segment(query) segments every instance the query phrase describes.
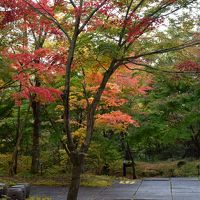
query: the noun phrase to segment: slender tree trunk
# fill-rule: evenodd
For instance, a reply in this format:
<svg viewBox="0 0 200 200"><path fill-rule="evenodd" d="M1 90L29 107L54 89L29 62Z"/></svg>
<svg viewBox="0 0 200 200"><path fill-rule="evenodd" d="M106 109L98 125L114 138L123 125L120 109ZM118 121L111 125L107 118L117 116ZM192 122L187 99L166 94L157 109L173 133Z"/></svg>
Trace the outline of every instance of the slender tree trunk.
<svg viewBox="0 0 200 200"><path fill-rule="evenodd" d="M20 140L18 136L15 148L12 155L12 159L10 163L9 162L10 167L9 165L10 168L9 171L9 175L12 176L16 174L17 174L18 160L18 155L20 147L20 143L21 139Z"/></svg>
<svg viewBox="0 0 200 200"><path fill-rule="evenodd" d="M34 120L33 125L32 145L32 157L31 172L34 173L34 174L39 172L39 167L40 149L40 117L40 113L41 107L40 102L33 100L32 103L32 107Z"/></svg>
<svg viewBox="0 0 200 200"><path fill-rule="evenodd" d="M136 173L135 166L134 157L132 153L129 145L127 141L127 148L129 155L130 158L132 163L132 175L133 179L136 179L137 178Z"/></svg>
<svg viewBox="0 0 200 200"><path fill-rule="evenodd" d="M18 155L20 148L20 144L22 139L23 133L22 135L22 131L20 131L18 136L15 148L12 155L12 159L10 163L10 175L13 176L15 174L17 174L18 160Z"/></svg>
<svg viewBox="0 0 200 200"><path fill-rule="evenodd" d="M192 151L194 152L192 156L196 156L194 157L199 158L200 156L200 143L198 137L199 139L199 133L195 131L194 127L192 125L190 126L191 134L191 142L193 143L194 147L194 149Z"/></svg>
<svg viewBox="0 0 200 200"><path fill-rule="evenodd" d="M17 126L16 140L16 144L15 149L13 153L13 159L12 157L13 164L13 168L14 174L17 174L18 157L18 153L20 148L20 144L22 136L21 135L21 108L19 105L18 109L18 113Z"/></svg>
<svg viewBox="0 0 200 200"><path fill-rule="evenodd" d="M30 109L30 105L29 104L26 115L23 122L22 123L20 111L20 106L18 109L18 115L17 124L18 122L17 128L16 139L16 143L12 156L12 158L9 164L10 170L9 168L9 173L12 177L15 174L17 174L18 158L18 154L20 149L20 145L23 137L23 129L26 124L26 120L27 121Z"/></svg>
<svg viewBox="0 0 200 200"><path fill-rule="evenodd" d="M21 136L21 108L19 105L18 109L17 120L17 127L16 140L16 144L12 157L12 169L15 175L16 173L17 175L17 168L18 162L17 164L18 160L18 154L20 146Z"/></svg>
<svg viewBox="0 0 200 200"><path fill-rule="evenodd" d="M192 138L192 142L194 146L193 152L196 152L194 153L193 154L192 156L194 156L199 159L200 157L200 144L197 138L195 136L193 140Z"/></svg>
<svg viewBox="0 0 200 200"><path fill-rule="evenodd" d="M71 158L73 165L72 170L72 174L70 187L68 193L67 200L77 200L79 188L80 186L80 180L81 174L83 170L84 160L84 156L79 154L80 153L75 153L77 154L72 154L72 158Z"/></svg>
<svg viewBox="0 0 200 200"><path fill-rule="evenodd" d="M19 147L20 149L21 135L21 108L22 107L18 106L17 111L17 125L16 129L17 127L16 134L16 144L13 152L11 161L9 163L9 175L14 176L12 175L17 174L18 157ZM19 93L21 90L21 83L19 87Z"/></svg>
<svg viewBox="0 0 200 200"><path fill-rule="evenodd" d="M14 160L13 167L14 174L17 174L18 161L18 157L20 146L21 145L17 145L16 148L16 149L13 153Z"/></svg>
<svg viewBox="0 0 200 200"><path fill-rule="evenodd" d="M18 153L20 146L20 140L19 136L20 137L21 121L21 111L20 107L18 107L17 116L17 124L16 139L16 144L13 152L11 161L9 163L9 175L12 176L16 174L17 174L17 169Z"/></svg>

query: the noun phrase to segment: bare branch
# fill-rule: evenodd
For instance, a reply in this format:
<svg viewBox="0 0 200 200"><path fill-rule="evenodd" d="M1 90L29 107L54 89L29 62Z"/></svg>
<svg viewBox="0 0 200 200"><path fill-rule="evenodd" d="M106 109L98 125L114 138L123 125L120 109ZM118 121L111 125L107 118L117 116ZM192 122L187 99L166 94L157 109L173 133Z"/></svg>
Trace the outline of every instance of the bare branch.
<svg viewBox="0 0 200 200"><path fill-rule="evenodd" d="M156 68L152 66L145 63L139 63L132 61L130 61L130 63L140 66L142 66L146 68L150 69L150 71L140 68L132 68L128 66L126 65L128 64L123 64L125 65L127 69L132 70L137 70L144 71L148 72L153 73L153 71L161 72L165 73L174 74L193 74L200 73L200 71L183 71L165 70L158 68Z"/></svg>
<svg viewBox="0 0 200 200"><path fill-rule="evenodd" d="M171 47L170 48L160 49L152 51L139 54L131 57L127 57L119 60L117 61L128 61L140 58L141 57L143 57L151 55L162 54L175 51L181 50L188 47L195 46L200 44L200 41L198 41L192 42L188 41L183 44Z"/></svg>
<svg viewBox="0 0 200 200"><path fill-rule="evenodd" d="M165 17L181 9L182 7L180 7L180 6L176 8L168 13L167 13L163 15L161 15L161 17ZM186 3L185 6L187 5L187 6L197 1L198 0L191 0L191 1Z"/></svg>
<svg viewBox="0 0 200 200"><path fill-rule="evenodd" d="M98 57L94 60L97 61L101 68L102 67L106 72L107 70L101 63L98 59Z"/></svg>
<svg viewBox="0 0 200 200"><path fill-rule="evenodd" d="M141 5L142 7L142 3L143 4L145 0L140 0L140 1L135 7L133 10L133 12L136 12Z"/></svg>
<svg viewBox="0 0 200 200"><path fill-rule="evenodd" d="M139 68L132 68L128 66L126 65L128 64L124 64L124 65L128 70L135 71L143 71L149 73L154 73L151 71L149 71L145 69Z"/></svg>
<svg viewBox="0 0 200 200"><path fill-rule="evenodd" d="M76 7L76 6L73 0L70 0L70 2L75 9Z"/></svg>
<svg viewBox="0 0 200 200"><path fill-rule="evenodd" d="M131 1L127 9L126 15L124 20L122 29L120 35L119 41L118 45L120 46L125 32L126 26L126 21L127 21L130 10L133 3L133 0L131 0ZM143 1L145 0L140 0Z"/></svg>
<svg viewBox="0 0 200 200"><path fill-rule="evenodd" d="M66 144L65 143L61 138L60 141L62 144L64 149L70 158L70 153L69 149L68 149Z"/></svg>
<svg viewBox="0 0 200 200"><path fill-rule="evenodd" d="M10 80L8 81L3 85L0 87L0 91L1 90L8 88L12 85L17 82L17 80L13 81L14 80Z"/></svg>
<svg viewBox="0 0 200 200"><path fill-rule="evenodd" d="M109 0L104 0L102 3L97 6L98 7L94 9L88 16L85 21L82 25L79 30L79 32L83 32L82 31L88 23L90 20L99 9Z"/></svg>

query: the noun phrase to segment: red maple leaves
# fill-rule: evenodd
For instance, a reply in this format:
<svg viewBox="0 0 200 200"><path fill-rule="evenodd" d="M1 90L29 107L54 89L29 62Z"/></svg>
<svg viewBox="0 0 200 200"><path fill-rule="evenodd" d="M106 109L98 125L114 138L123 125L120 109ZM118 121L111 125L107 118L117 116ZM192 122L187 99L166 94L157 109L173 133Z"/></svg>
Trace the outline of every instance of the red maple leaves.
<svg viewBox="0 0 200 200"><path fill-rule="evenodd" d="M128 97L132 96L145 95L148 91L152 89L149 85L151 81L150 77L146 76L145 81L144 80L145 75L140 74L142 75L133 76L130 72L130 70L129 70L124 67L115 72L115 73L108 84L107 85L105 90L102 96L100 105L98 110L104 110L105 113L97 115L97 126L101 126L103 127L108 125L107 129L108 128L112 128L116 129L116 127L121 130L128 129L126 128L130 125L134 125L136 127L140 126L136 120L135 120L131 118L133 117L121 111L120 112L120 108L129 102Z"/></svg>
<svg viewBox="0 0 200 200"><path fill-rule="evenodd" d="M13 76L13 80L19 82L21 86L21 91L13 94L13 96L18 106L21 104L21 99L29 99L33 94L36 95L36 99L41 102L46 103L54 101L60 97L61 93L58 89L56 89L49 87L35 86L34 80L36 76L38 77L47 84L52 82L55 77L64 73L63 56L58 54L57 53L55 57L55 52L43 48L36 50L32 53L25 52L13 54L8 54L8 57L12 63L11 62L11 66L17 73Z"/></svg>
<svg viewBox="0 0 200 200"><path fill-rule="evenodd" d="M118 110L116 111L112 111L111 113L107 113L102 115L97 115L98 120L97 121L98 123L103 125L104 124L108 124L112 125L123 124L124 126L128 126L130 124L135 125L133 126L139 127L139 125L137 121L133 120L131 116Z"/></svg>
<svg viewBox="0 0 200 200"><path fill-rule="evenodd" d="M194 71L199 72L200 72L200 64L194 61L188 60L186 61L185 61L177 65L177 68L181 71L191 71L196 72Z"/></svg>

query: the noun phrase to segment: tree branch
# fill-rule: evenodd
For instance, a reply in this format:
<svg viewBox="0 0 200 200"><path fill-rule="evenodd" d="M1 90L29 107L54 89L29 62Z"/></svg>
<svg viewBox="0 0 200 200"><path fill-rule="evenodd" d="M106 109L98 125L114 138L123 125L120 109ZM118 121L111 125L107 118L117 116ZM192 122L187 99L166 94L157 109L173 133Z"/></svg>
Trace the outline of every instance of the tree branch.
<svg viewBox="0 0 200 200"><path fill-rule="evenodd" d="M98 104L100 100L107 83L112 75L117 69L121 64L121 62L118 62L114 59L113 59L110 64L109 68L108 69L104 74L103 78L99 87L97 90L96 95L95 93L94 98L88 109L87 118L87 131L86 136L84 142L81 147L81 152L87 152L89 145L90 144L93 133L95 118L94 119L96 109Z"/></svg>
<svg viewBox="0 0 200 200"><path fill-rule="evenodd" d="M70 2L75 9L76 7L76 6L73 0L70 0Z"/></svg>
<svg viewBox="0 0 200 200"><path fill-rule="evenodd" d="M181 50L188 47L195 46L200 44L200 41L190 42L188 41L183 44L171 47L170 48L160 49L148 52L143 53L130 57L122 58L124 59L120 59L117 61L128 61L137 59L143 57L151 55L162 54L175 51Z"/></svg>
<svg viewBox="0 0 200 200"><path fill-rule="evenodd" d="M151 71L143 70L145 69L136 68L132 68L126 65L129 63L125 64L123 65L125 65L127 69L132 70L139 70L148 72L153 73L153 72L152 71L158 71L160 72L172 74L193 74L200 73L200 71L175 71L165 70L153 67L152 66L145 63L139 63L131 61L130 62L130 63L140 66L146 67L147 68L151 70L153 70Z"/></svg>
<svg viewBox="0 0 200 200"><path fill-rule="evenodd" d="M37 2L40 7L44 10L46 14L45 14L35 7L27 0L22 0L24 1L34 10L43 16L47 19L53 22L66 36L70 44L71 40L71 39L68 33L57 20L57 19L48 12L39 2Z"/></svg>
<svg viewBox="0 0 200 200"><path fill-rule="evenodd" d="M121 46L121 43L125 32L126 26L126 21L127 21L130 10L133 3L133 0L131 0L131 1L127 9L126 15L124 20L122 29L120 35L120 37L118 45ZM141 0L140 2L144 1L145 0Z"/></svg>
<svg viewBox="0 0 200 200"><path fill-rule="evenodd" d="M155 15L164 9L168 7L174 3L175 2L169 2L165 4L163 4L157 8L154 12L151 13L146 16L143 17L146 18L150 18L155 17L153 18L157 19L161 17L161 14L158 14L156 17ZM154 22L154 20L153 20L144 27L143 28L141 31L141 32L138 36L137 34L135 38L134 36L134 40L128 44L128 45L125 50L126 50L132 45L135 40L139 38L145 33L147 33L144 31L148 30L148 29ZM127 43L127 39L120 45L123 46ZM141 1L138 6L142 5L143 1ZM178 10L180 9L179 7Z"/></svg>
<svg viewBox="0 0 200 200"><path fill-rule="evenodd" d="M83 68L82 67L82 71L84 79L83 84L82 82L83 92L87 103L87 107L88 107L90 103L89 104L89 99L88 99L86 87L85 76L85 72Z"/></svg>
<svg viewBox="0 0 200 200"><path fill-rule="evenodd" d="M88 16L82 25L79 30L79 33L83 31L81 30L83 30L90 20L99 9L109 0L104 0L102 3L97 6L98 7L94 9Z"/></svg>
<svg viewBox="0 0 200 200"><path fill-rule="evenodd" d="M54 121L50 118L49 114L46 108L46 106L44 106L44 110L49 121L51 125L55 132L56 134L58 131L58 130L56 126ZM70 153L70 152L66 145L64 141L59 137L60 142L62 143L63 147L68 155L69 157Z"/></svg>

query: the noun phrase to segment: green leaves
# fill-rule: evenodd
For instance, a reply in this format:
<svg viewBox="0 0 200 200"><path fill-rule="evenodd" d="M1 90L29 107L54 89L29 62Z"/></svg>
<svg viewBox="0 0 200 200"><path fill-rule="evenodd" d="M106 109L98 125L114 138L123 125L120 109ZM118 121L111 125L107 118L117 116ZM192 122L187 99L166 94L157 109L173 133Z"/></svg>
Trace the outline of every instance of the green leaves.
<svg viewBox="0 0 200 200"><path fill-rule="evenodd" d="M111 58L119 58L121 53L120 52L120 47L116 44L112 42L105 42L103 41L99 43L97 48L97 52L101 55L103 56L107 56Z"/></svg>

